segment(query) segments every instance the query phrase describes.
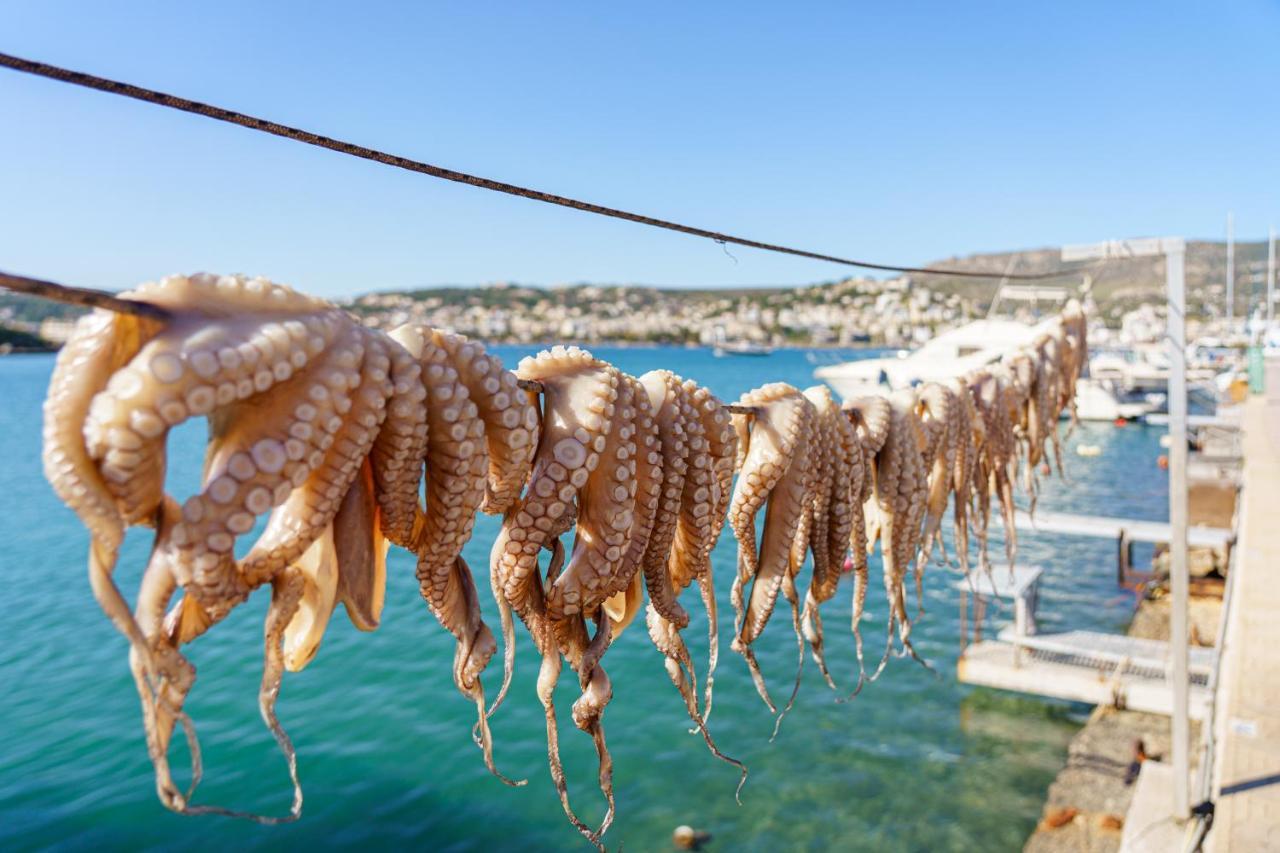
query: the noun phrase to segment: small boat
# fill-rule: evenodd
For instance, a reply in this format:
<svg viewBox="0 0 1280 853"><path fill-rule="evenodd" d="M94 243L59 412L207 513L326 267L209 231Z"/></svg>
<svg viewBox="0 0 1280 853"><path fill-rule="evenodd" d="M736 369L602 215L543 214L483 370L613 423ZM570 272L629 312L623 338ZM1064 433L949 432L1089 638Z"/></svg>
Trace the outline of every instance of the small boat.
<svg viewBox="0 0 1280 853"><path fill-rule="evenodd" d="M773 353L773 347L762 344L744 340L732 341L728 340L723 326L716 326L713 353L716 357L739 356L767 356Z"/></svg>
<svg viewBox="0 0 1280 853"><path fill-rule="evenodd" d="M773 353L773 348L766 345L741 341L739 342L731 342L719 343L714 346L713 352L716 357L739 356L767 356Z"/></svg>

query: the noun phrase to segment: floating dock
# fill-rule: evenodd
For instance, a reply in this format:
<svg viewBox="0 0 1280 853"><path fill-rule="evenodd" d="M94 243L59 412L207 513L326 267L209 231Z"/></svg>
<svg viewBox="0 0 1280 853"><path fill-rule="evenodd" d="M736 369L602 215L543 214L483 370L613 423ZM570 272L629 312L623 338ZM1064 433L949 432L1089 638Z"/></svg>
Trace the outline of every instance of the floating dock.
<svg viewBox="0 0 1280 853"><path fill-rule="evenodd" d="M1016 520L1019 533L1037 532L1119 539L1123 536L1126 541L1158 544L1167 543L1170 538L1170 525L1164 522L1075 514L1038 510L1033 518L1024 510L1018 508ZM1232 531L1225 528L1190 526L1188 530L1188 546L1221 549L1229 547L1235 539Z"/></svg>
<svg viewBox="0 0 1280 853"><path fill-rule="evenodd" d="M1000 631L997 638L968 643L957 662L957 678L963 683L1092 704L1110 705L1169 716L1172 710L1172 693L1167 678L1168 644L1161 641L1082 630L1045 634L1038 633L1035 618L1041 568L1023 566L1010 573L1006 567L995 567L990 576L978 575L953 585L962 595L962 625L971 620L978 638L986 602L994 598L1013 601L1013 623ZM1212 702L1207 682L1218 657L1214 649L1198 648L1190 650L1191 696L1191 718L1204 719ZM974 598L972 616L968 613L970 596Z"/></svg>

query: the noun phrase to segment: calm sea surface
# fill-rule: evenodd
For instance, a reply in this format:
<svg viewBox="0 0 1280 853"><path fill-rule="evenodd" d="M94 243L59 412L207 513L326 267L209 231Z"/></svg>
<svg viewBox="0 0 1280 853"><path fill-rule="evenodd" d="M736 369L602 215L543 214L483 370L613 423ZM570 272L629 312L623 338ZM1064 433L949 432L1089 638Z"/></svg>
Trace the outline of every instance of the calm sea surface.
<svg viewBox="0 0 1280 853"><path fill-rule="evenodd" d="M533 689L538 663L522 627L513 692L493 722L499 767L530 784L512 790L488 775L470 738L474 708L454 690L449 676L454 644L419 600L411 556L393 548L382 628L361 635L337 612L317 658L304 673L286 675L279 713L298 749L307 805L299 823L271 828L218 817L181 817L157 804L124 642L100 613L85 578L86 533L49 490L40 469L40 407L54 359L34 356L0 359L0 681L0 848L218 849L274 846L409 845L439 849L587 849L563 817L546 769L543 715ZM1066 743L1087 709L964 687L955 682L959 610L948 569L932 567L926 581L926 616L914 630L918 649L938 666L937 679L910 660L893 660L884 677L849 704L836 704L810 662L796 707L771 745L772 718L756 695L741 659L727 648L733 618L727 595L734 569L734 542L727 530L714 554L723 643L711 729L722 748L752 770L739 807L732 798L737 772L712 758L696 736L641 622L621 637L604 659L615 691L604 720L614 759L618 814L608 844L641 851L669 849L672 828L686 823L713 834L712 849L1019 850L1038 817L1046 787L1064 760ZM187 706L201 733L206 773L196 801L274 813L286 813L291 798L285 766L256 709L265 591L187 650L200 675ZM1155 464L1158 434L1145 428L1089 425L1071 439L1068 482L1048 481L1043 503L1050 508L1160 519L1167 508L1167 481ZM1022 559L1047 567L1039 605L1042 628L1121 629L1133 604L1114 584L1114 542L1025 535ZM801 350L766 357L715 359L708 350L601 348L596 353L633 374L663 366L697 379L726 400L768 380L810 385L813 366ZM591 741L568 720L577 680L566 670L557 699L570 791L577 810L591 823L602 814ZM775 696L788 694L797 654L784 602L756 647ZM170 489L182 497L194 490L202 457L203 426L189 424L172 438ZM825 608L829 663L846 687L856 670L848 629L848 588ZM487 599L485 560L498 523L482 516L465 554ZM148 532L130 534L117 576L130 597L148 549ZM867 655L877 657L885 610L874 557ZM700 666L705 660L705 626L695 592L684 599L694 619L686 635ZM1077 442L1102 445L1102 458L1084 460L1073 453ZM511 367L528 350L505 346L497 351ZM487 671L490 696L500 681L500 655Z"/></svg>

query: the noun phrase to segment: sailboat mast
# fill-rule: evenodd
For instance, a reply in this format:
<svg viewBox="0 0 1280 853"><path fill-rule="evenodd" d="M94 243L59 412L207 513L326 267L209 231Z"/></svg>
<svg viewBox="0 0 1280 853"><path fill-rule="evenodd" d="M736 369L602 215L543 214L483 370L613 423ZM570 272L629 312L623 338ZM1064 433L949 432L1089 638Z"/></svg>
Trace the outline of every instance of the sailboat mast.
<svg viewBox="0 0 1280 853"><path fill-rule="evenodd" d="M1227 248L1226 271L1226 308L1227 328L1229 333L1234 323L1234 250L1233 213L1228 212L1227 219Z"/></svg>

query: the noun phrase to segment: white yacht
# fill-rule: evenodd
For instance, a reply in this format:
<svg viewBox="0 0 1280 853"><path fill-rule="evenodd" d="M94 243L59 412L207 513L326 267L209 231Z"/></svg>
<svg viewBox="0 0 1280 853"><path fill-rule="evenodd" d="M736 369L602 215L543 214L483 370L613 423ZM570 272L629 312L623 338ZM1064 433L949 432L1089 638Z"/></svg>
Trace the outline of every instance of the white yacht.
<svg viewBox="0 0 1280 853"><path fill-rule="evenodd" d="M870 393L889 391L910 386L919 382L946 380L999 360L1002 356L1030 342L1057 321L1055 317L1034 326L1006 319L982 319L942 333L912 352L901 351L896 357L865 359L820 367L814 372L815 377L827 383L846 400Z"/></svg>

